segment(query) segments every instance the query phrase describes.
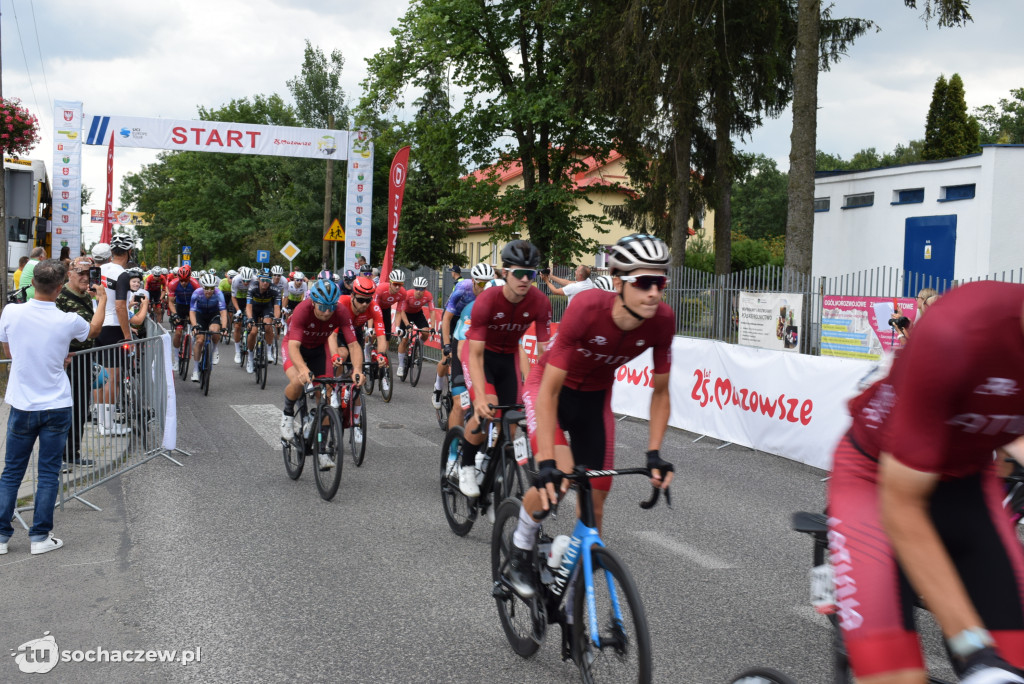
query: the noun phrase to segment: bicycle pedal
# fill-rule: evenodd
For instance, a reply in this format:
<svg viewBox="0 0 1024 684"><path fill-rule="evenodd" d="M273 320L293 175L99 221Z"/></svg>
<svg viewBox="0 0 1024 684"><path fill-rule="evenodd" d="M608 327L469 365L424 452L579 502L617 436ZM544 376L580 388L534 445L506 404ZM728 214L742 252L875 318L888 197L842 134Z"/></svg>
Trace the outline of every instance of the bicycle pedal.
<svg viewBox="0 0 1024 684"><path fill-rule="evenodd" d="M499 580L500 581L495 581L492 590L492 597L502 600L509 600L513 597L513 593L511 589Z"/></svg>

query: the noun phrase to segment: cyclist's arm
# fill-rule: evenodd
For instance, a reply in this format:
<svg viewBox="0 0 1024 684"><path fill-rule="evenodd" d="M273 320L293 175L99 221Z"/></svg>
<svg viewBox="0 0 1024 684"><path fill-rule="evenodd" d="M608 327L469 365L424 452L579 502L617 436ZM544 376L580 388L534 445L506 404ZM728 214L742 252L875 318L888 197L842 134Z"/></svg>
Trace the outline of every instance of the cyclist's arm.
<svg viewBox="0 0 1024 684"><path fill-rule="evenodd" d="M246 318L251 320L253 311L252 306L252 302L251 298L247 299L247 303L245 308L246 314Z"/></svg>
<svg viewBox="0 0 1024 684"><path fill-rule="evenodd" d="M660 450L667 427L671 410L671 404L669 391L670 381L670 373L653 375L654 389L651 399L649 418L649 433L648 450Z"/></svg>
<svg viewBox="0 0 1024 684"><path fill-rule="evenodd" d="M454 314L446 309L442 317L441 328L442 345L450 345L452 344L450 327L452 319L454 318Z"/></svg>
<svg viewBox="0 0 1024 684"><path fill-rule="evenodd" d="M493 418L493 411L489 409L485 390L486 386L486 377L484 369L484 358L485 342L480 340L467 340L469 347L469 353L468 357L470 378L476 390L475 394L474 409L480 419Z"/></svg>
<svg viewBox="0 0 1024 684"><path fill-rule="evenodd" d="M129 320L130 325L137 326L142 325L145 321L146 316L148 313L149 301L149 297L144 297L141 302L139 311L133 316Z"/></svg>
<svg viewBox="0 0 1024 684"><path fill-rule="evenodd" d="M358 375L362 376L363 358L362 347L359 344L358 340L354 340L346 345L348 350L349 358L352 364L354 378Z"/></svg>
<svg viewBox="0 0 1024 684"><path fill-rule="evenodd" d="M227 311L226 304L224 300L223 292L218 293L218 297L219 315L221 323L221 329L227 329Z"/></svg>
<svg viewBox="0 0 1024 684"><path fill-rule="evenodd" d="M951 638L966 629L984 626L968 595L931 518L930 509L931 496L940 479L940 475L915 470L901 463L891 453L881 452L879 459L879 497L883 526L890 539L902 568L939 623L946 637Z"/></svg>

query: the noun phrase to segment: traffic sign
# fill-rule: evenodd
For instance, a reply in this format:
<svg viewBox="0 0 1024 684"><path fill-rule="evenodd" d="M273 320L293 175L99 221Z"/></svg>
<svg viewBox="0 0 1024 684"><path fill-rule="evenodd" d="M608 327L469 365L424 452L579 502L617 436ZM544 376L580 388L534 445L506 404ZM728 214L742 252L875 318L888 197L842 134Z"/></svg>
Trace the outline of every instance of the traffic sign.
<svg viewBox="0 0 1024 684"><path fill-rule="evenodd" d="M269 263L270 259L270 254L269 250L257 250L256 255L256 259L257 263Z"/></svg>
<svg viewBox="0 0 1024 684"><path fill-rule="evenodd" d="M186 255L191 253L191 249L190 246L183 246L182 249L182 254Z"/></svg>
<svg viewBox="0 0 1024 684"><path fill-rule="evenodd" d="M186 266L190 266L190 257L186 256L182 258L182 265Z"/></svg>
<svg viewBox="0 0 1024 684"><path fill-rule="evenodd" d="M290 240L279 252L290 262L294 260L294 258L302 251L295 245Z"/></svg>
<svg viewBox="0 0 1024 684"><path fill-rule="evenodd" d="M324 236L324 241L339 241L343 242L345 239L345 232L338 219L334 219L327 232Z"/></svg>

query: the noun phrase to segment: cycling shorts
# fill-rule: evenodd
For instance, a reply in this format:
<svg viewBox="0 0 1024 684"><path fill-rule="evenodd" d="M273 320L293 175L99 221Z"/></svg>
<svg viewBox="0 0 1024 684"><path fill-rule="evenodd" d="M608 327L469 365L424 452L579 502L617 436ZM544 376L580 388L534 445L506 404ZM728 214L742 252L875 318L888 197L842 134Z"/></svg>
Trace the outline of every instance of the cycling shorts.
<svg viewBox="0 0 1024 684"><path fill-rule="evenodd" d="M253 320L261 320L265 318L273 318L273 304L253 304L252 306Z"/></svg>
<svg viewBox="0 0 1024 684"><path fill-rule="evenodd" d="M508 354L491 351L484 349L484 368L486 383L483 394L496 396L498 405L507 405L521 403L521 396L522 386L519 368L519 356L518 351ZM469 373L465 373L464 377L471 400L475 401L474 389Z"/></svg>
<svg viewBox="0 0 1024 684"><path fill-rule="evenodd" d="M212 324L220 325L220 316L219 312L205 313L196 312L196 316L197 326L202 329L209 329Z"/></svg>
<svg viewBox="0 0 1024 684"><path fill-rule="evenodd" d="M559 394L555 435L555 446L570 446L575 464L584 466L589 470L608 470L614 467L615 422L611 409L611 390L582 391L563 386ZM536 424L536 399L540 386L544 368L538 365L531 370L523 389L523 402L526 408L530 442L534 454L539 453ZM590 480L592 487L597 490L610 491L613 477L603 477ZM601 426L595 425L596 417L600 417Z"/></svg>
<svg viewBox="0 0 1024 684"><path fill-rule="evenodd" d="M187 324L190 320L190 304L181 304L176 302L173 304L175 312L178 317L182 319L183 323Z"/></svg>
<svg viewBox="0 0 1024 684"><path fill-rule="evenodd" d="M288 311L292 311L300 304L302 300L297 300L285 299L283 303L283 307Z"/></svg>
<svg viewBox="0 0 1024 684"><path fill-rule="evenodd" d="M830 555L836 581L839 619L854 675L866 677L907 669L923 669L925 665L913 617L915 594L900 569L884 532L879 507L877 483L878 463L858 448L848 433L836 447L828 497ZM970 598L1004 658L1018 668L1024 667L1024 549L1017 539L1009 512L1002 506L1003 488L993 466L971 477L941 480L931 496L931 518L949 553Z"/></svg>
<svg viewBox="0 0 1024 684"><path fill-rule="evenodd" d="M322 376L326 374L327 352L327 344L311 347L300 346L300 356L315 376ZM288 340L284 340L281 346L281 353L284 360L284 370L286 371L294 365L289 356L288 345Z"/></svg>
<svg viewBox="0 0 1024 684"><path fill-rule="evenodd" d="M407 313L406 315L409 321L409 325L401 327L407 331L410 327L415 327L419 329L429 328L429 325L422 311L414 313Z"/></svg>

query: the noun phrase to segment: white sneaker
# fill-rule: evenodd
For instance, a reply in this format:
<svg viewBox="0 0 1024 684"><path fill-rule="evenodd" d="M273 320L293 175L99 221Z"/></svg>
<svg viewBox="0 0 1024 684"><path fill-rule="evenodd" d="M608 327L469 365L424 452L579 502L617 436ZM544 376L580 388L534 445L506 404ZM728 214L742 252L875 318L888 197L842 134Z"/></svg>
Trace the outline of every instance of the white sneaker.
<svg viewBox="0 0 1024 684"><path fill-rule="evenodd" d="M473 466L462 466L459 470L459 488L462 494L469 498L476 498L480 496L480 491L477 483L476 470Z"/></svg>
<svg viewBox="0 0 1024 684"><path fill-rule="evenodd" d="M441 409L441 399L440 401L441 394L441 390L434 389L432 393L431 398L431 402L432 406L436 409Z"/></svg>
<svg viewBox="0 0 1024 684"><path fill-rule="evenodd" d="M237 364L241 364L241 356L240 351L236 351L234 357L234 363Z"/></svg>
<svg viewBox="0 0 1024 684"><path fill-rule="evenodd" d="M291 440L295 433L295 427L294 416L290 416L282 412L282 417L280 425L280 435L283 440L287 441Z"/></svg>
<svg viewBox="0 0 1024 684"><path fill-rule="evenodd" d="M274 347L268 344L267 349L267 358L268 362L273 363L275 360L275 356Z"/></svg>
<svg viewBox="0 0 1024 684"><path fill-rule="evenodd" d="M31 548L30 553L33 555L37 555L61 548L64 541L54 538L52 532L51 532L46 540L36 542L36 541L31 542Z"/></svg>
<svg viewBox="0 0 1024 684"><path fill-rule="evenodd" d="M254 373L254 369L252 355L250 354L247 359L246 364L246 372L250 374Z"/></svg>
<svg viewBox="0 0 1024 684"><path fill-rule="evenodd" d="M0 555L4 555L4 554L8 553L8 542L3 542L1 543L0 544Z"/></svg>
<svg viewBox="0 0 1024 684"><path fill-rule="evenodd" d="M318 461L320 470L323 471L329 470L335 467L335 465L329 454L323 453L318 454Z"/></svg>
<svg viewBox="0 0 1024 684"><path fill-rule="evenodd" d="M198 369L194 369L191 376L191 381L194 382L200 382L199 371Z"/></svg>
<svg viewBox="0 0 1024 684"><path fill-rule="evenodd" d="M213 362L212 360L213 365L218 365L220 360L220 354L218 349L214 349Z"/></svg>
<svg viewBox="0 0 1024 684"><path fill-rule="evenodd" d="M493 525L496 519L496 505L492 502L488 507L486 517L489 523Z"/></svg>
<svg viewBox="0 0 1024 684"><path fill-rule="evenodd" d="M405 377L406 371L405 367L400 365L396 370L396 374L399 379L401 379Z"/></svg>
<svg viewBox="0 0 1024 684"><path fill-rule="evenodd" d="M363 434L360 426L355 426L352 428L353 436L353 441L357 444L362 444L363 440Z"/></svg>

